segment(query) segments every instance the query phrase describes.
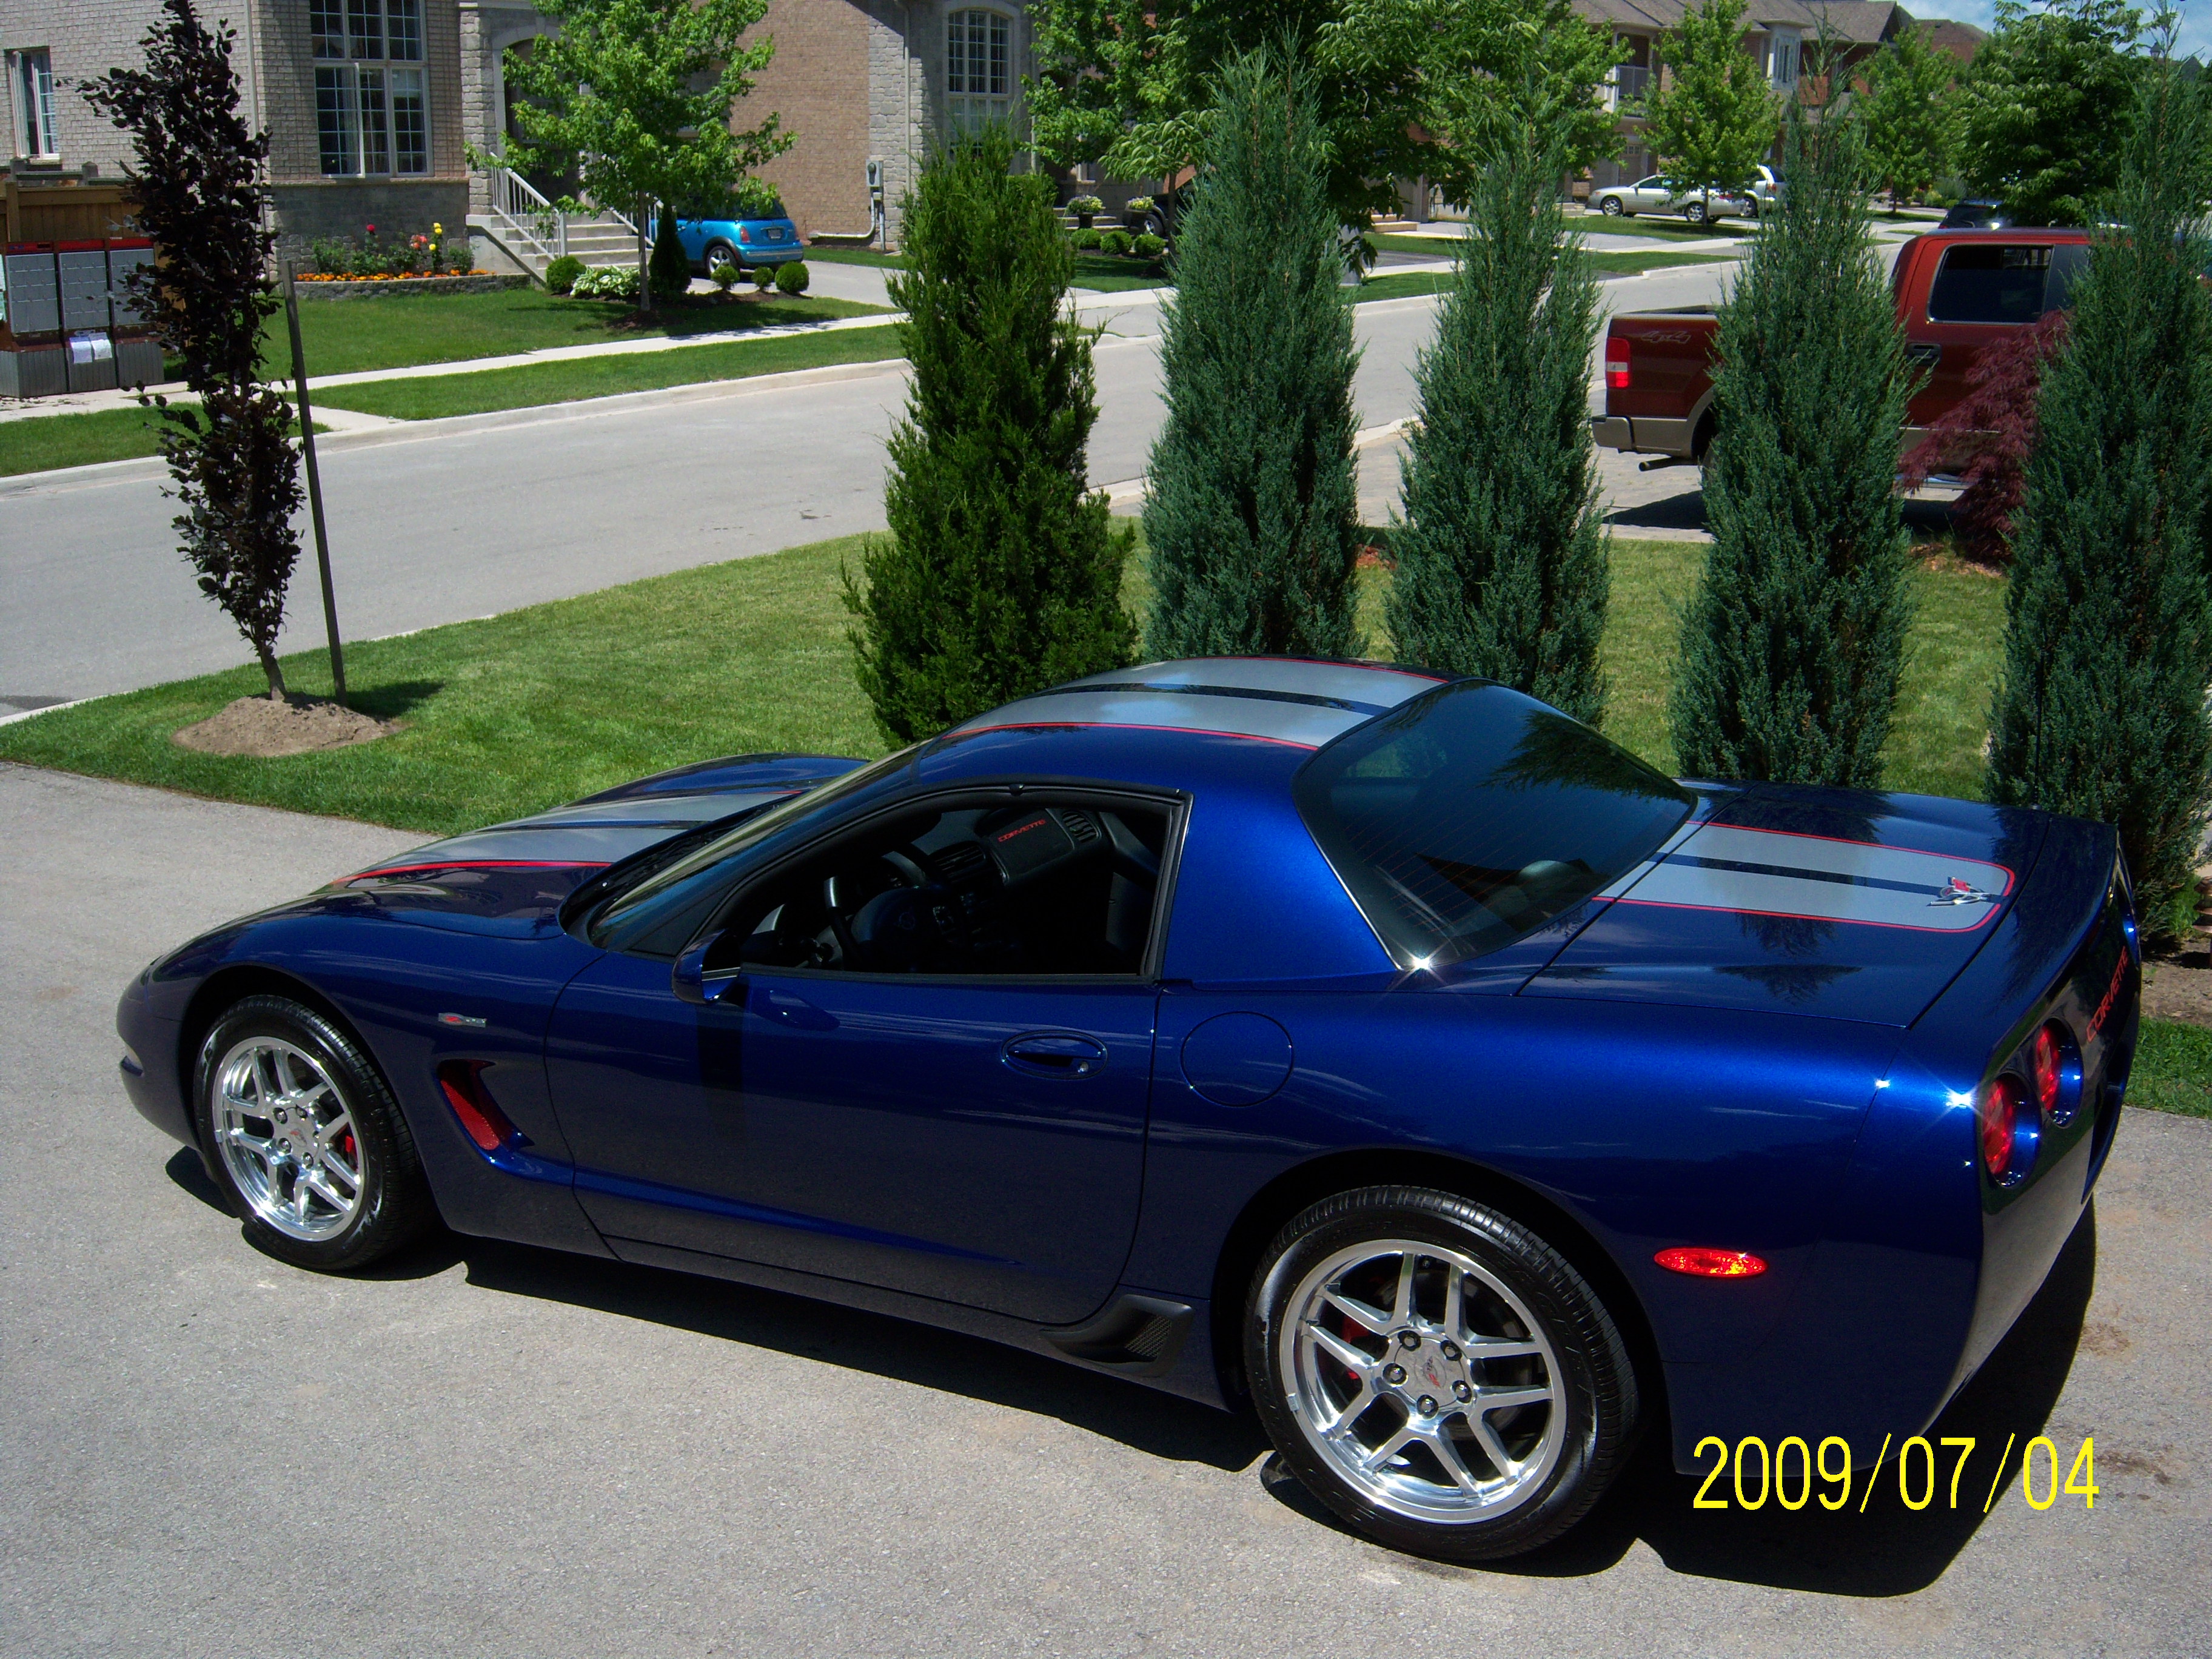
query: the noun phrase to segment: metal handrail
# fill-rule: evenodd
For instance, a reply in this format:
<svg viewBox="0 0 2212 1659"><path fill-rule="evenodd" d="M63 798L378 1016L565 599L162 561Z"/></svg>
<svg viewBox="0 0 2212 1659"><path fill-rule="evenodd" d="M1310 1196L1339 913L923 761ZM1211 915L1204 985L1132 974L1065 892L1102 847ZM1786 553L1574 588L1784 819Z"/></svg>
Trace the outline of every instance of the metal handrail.
<svg viewBox="0 0 2212 1659"><path fill-rule="evenodd" d="M639 233L635 221L620 210L595 205L591 216L570 216L514 171L502 167L494 169L492 210L531 251L549 262L568 252L568 230L572 216L611 221L634 237Z"/></svg>

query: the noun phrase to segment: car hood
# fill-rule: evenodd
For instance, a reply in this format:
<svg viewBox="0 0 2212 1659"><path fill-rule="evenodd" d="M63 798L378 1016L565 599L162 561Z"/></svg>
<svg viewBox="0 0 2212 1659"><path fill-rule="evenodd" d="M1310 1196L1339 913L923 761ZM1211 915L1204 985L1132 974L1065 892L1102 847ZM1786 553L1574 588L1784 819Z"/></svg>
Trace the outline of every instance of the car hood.
<svg viewBox="0 0 2212 1659"><path fill-rule="evenodd" d="M1716 796L1656 854L1606 890L1603 907L1521 994L1809 1014L1899 1026L1910 1025L1994 934L2031 868L2047 821L2038 814L1937 798L1757 785Z"/></svg>
<svg viewBox="0 0 2212 1659"><path fill-rule="evenodd" d="M551 923L574 889L607 866L696 827L766 807L862 763L840 757L775 755L732 757L657 775L563 807L432 842L338 880L326 890L398 919L436 926L493 926L495 931L526 931Z"/></svg>

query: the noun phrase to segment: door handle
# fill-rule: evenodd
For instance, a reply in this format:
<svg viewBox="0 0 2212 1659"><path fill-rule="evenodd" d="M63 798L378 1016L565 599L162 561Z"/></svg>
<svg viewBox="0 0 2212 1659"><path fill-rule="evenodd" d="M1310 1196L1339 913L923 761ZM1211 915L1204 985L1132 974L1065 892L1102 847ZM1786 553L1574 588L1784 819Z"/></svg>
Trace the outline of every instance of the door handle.
<svg viewBox="0 0 2212 1659"><path fill-rule="evenodd" d="M1058 1079L1073 1079L1091 1076L1103 1069L1109 1054L1104 1045L1090 1037L1076 1034L1041 1032L1022 1034L1008 1040L1002 1047L1002 1059L1012 1068L1028 1074Z"/></svg>
<svg viewBox="0 0 2212 1659"><path fill-rule="evenodd" d="M752 1011L762 1017L792 1029L813 1031L826 1031L837 1028L836 1018L796 994L774 988L758 988L750 1002Z"/></svg>
<svg viewBox="0 0 2212 1659"><path fill-rule="evenodd" d="M1925 367L1934 367L1940 363L1943 354L1943 348L1941 343L1918 343L1907 344L1905 353L1907 362Z"/></svg>

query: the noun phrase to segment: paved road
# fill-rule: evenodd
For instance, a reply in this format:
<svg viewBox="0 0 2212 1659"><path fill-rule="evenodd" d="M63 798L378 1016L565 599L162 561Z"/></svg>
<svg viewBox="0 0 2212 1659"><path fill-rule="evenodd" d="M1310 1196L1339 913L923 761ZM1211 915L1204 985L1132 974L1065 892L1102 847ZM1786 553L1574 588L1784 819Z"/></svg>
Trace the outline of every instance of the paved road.
<svg viewBox="0 0 2212 1659"><path fill-rule="evenodd" d="M1902 1510L1886 1482L1866 1514L1696 1513L1695 1486L1646 1462L1571 1544L1512 1566L1462 1571L1397 1557L1325 1524L1246 1422L983 1343L706 1280L468 1240L436 1243L369 1279L322 1279L280 1267L246 1247L189 1158L131 1113L113 1078L112 996L144 960L203 925L292 893L405 844L392 832L0 766L0 1656L655 1656L1195 1655L1337 1659L1355 1652L1652 1655L2203 1655L2212 1650L2203 1575L2212 1553L2212 1385L2203 1325L2212 1288L2212 1125L2135 1113L2122 1127L2094 1223L1939 1433L2097 1437L2099 1500L2033 1512L2010 1490L1993 1512Z"/></svg>
<svg viewBox="0 0 2212 1659"><path fill-rule="evenodd" d="M883 441L905 398L898 366L854 366L793 385L736 382L325 439L323 471L342 618L352 636L368 637L494 613L642 576L882 526ZM250 660L233 627L200 595L176 551L160 463L151 459L0 481L0 702L97 696ZM1103 485L1139 477L1159 419L1156 305L1108 302L1097 359L1101 413L1091 448L1091 478ZM1379 427L1412 411L1413 356L1433 331L1434 303L1423 298L1364 305L1357 312L1364 356L1356 390L1364 424ZM1638 307L1695 304L1717 295L1722 268L1703 265L1605 283L1608 303ZM319 645L321 623L310 572L295 580L286 650ZM1696 483L1686 470L1642 478L1623 465L1624 500L1678 497ZM1395 469L1384 453L1370 457L1367 494L1376 511L1395 496Z"/></svg>

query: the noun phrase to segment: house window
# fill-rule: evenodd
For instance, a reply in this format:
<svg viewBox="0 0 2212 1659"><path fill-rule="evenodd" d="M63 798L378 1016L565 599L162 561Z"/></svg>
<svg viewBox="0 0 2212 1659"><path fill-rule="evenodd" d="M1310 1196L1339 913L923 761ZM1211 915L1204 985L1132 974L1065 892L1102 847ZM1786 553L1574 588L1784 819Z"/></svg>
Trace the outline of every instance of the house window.
<svg viewBox="0 0 2212 1659"><path fill-rule="evenodd" d="M308 0L322 173L327 176L426 173L428 170L428 129L421 0Z"/></svg>
<svg viewBox="0 0 2212 1659"><path fill-rule="evenodd" d="M48 49L41 48L15 52L15 101L18 113L15 137L19 153L30 157L56 157L59 155L50 56Z"/></svg>
<svg viewBox="0 0 2212 1659"><path fill-rule="evenodd" d="M1771 82L1776 88L1784 89L1794 88L1799 78L1800 39L1796 33L1778 33L1772 38L1771 48Z"/></svg>
<svg viewBox="0 0 2212 1659"><path fill-rule="evenodd" d="M956 11L948 17L946 92L948 114L953 131L963 134L974 132L986 123L1006 120L1011 116L1010 22L1004 14L981 9Z"/></svg>

